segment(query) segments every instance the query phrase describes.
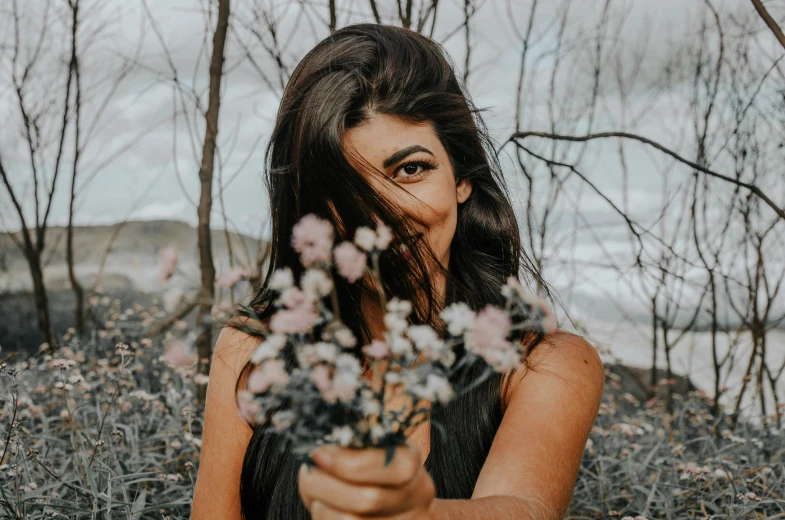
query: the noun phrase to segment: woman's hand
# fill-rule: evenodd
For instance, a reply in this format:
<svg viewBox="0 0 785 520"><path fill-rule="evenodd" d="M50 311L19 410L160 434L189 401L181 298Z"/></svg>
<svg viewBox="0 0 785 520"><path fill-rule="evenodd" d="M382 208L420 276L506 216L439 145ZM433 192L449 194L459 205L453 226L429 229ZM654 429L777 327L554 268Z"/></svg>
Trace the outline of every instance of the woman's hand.
<svg viewBox="0 0 785 520"><path fill-rule="evenodd" d="M351 520L369 518L395 520L428 520L431 505L435 497L435 489L432 479L421 463L417 448L412 444L396 447L394 458L388 466L384 467L385 451L379 448L355 449L326 446L314 451L313 458L318 467L301 467L299 475L299 492L314 520Z"/></svg>

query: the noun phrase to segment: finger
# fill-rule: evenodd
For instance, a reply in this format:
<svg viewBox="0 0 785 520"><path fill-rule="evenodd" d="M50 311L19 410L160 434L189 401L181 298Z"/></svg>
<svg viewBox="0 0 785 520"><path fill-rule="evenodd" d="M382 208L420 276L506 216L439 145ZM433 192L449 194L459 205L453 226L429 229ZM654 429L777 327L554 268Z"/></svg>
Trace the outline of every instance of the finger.
<svg viewBox="0 0 785 520"><path fill-rule="evenodd" d="M314 501L310 510L312 520L360 520L362 518L353 514L334 509L327 505L318 501Z"/></svg>
<svg viewBox="0 0 785 520"><path fill-rule="evenodd" d="M311 488L304 484L308 483L304 480L303 476L306 472L310 471L314 468L308 468L304 463L300 467L298 475L298 490L301 498L306 508L310 510L313 500L310 492Z"/></svg>
<svg viewBox="0 0 785 520"><path fill-rule="evenodd" d="M429 483L413 480L404 487L387 487L360 485L350 483L336 478L316 467L308 469L302 467L298 479L304 503L310 509L315 502L320 502L336 510L359 515L393 515L407 510L414 506L412 498L419 493L421 487L425 487Z"/></svg>
<svg viewBox="0 0 785 520"><path fill-rule="evenodd" d="M392 461L385 466L386 452L381 448L372 448L354 449L331 446L321 447L313 453L313 459L320 468L339 479L360 484L368 484L388 486L404 486L416 476L421 467L420 458L417 448L411 444L396 447Z"/></svg>

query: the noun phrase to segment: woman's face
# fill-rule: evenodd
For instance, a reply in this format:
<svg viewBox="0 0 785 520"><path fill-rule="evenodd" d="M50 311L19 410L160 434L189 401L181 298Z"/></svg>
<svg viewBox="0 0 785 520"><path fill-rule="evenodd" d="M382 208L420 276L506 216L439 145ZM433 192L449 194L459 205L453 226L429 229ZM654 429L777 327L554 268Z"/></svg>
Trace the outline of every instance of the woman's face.
<svg viewBox="0 0 785 520"><path fill-rule="evenodd" d="M380 190L399 206L412 220L412 224L424 234L425 239L445 269L449 264L450 246L456 229L458 204L462 203L470 196L472 188L471 181L466 180L456 183L453 170L446 151L430 123L412 124L387 115L374 113L367 122L345 131L343 146L349 161L357 171L367 171L367 167L352 154L357 154L395 182L402 190L378 177L378 173L372 172L366 176L375 189Z"/></svg>

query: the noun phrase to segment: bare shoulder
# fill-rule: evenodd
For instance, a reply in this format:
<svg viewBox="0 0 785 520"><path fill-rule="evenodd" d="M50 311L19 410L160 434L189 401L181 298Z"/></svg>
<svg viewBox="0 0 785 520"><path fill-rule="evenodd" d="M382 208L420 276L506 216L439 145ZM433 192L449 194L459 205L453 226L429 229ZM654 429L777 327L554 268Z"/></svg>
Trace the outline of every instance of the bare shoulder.
<svg viewBox="0 0 785 520"><path fill-rule="evenodd" d="M562 332L547 335L531 352L525 365L511 374L510 384L506 385L508 398L503 417L480 475L472 498L500 495L509 495L522 498L530 505L532 518L562 518L567 511L578 474L585 445L597 416L604 387L604 369L596 349L586 340L578 336Z"/></svg>
<svg viewBox="0 0 785 520"><path fill-rule="evenodd" d="M204 411L203 442L192 507L192 520L220 518L227 520L241 520L239 482L245 451L253 433L251 426L240 416L236 398L237 382L243 387L244 369L260 339L238 329L236 325L249 324L247 319L235 318L221 330L214 347Z"/></svg>
<svg viewBox="0 0 785 520"><path fill-rule="evenodd" d="M212 364L218 365L217 370L226 370L238 377L248 362L255 348L259 345L260 339L241 330L238 326L247 325L260 325L248 318L240 316L232 319L223 327L218 337L214 348Z"/></svg>
<svg viewBox="0 0 785 520"><path fill-rule="evenodd" d="M548 335L532 350L523 366L509 374L503 397L503 408L505 408L515 393L532 384L542 383L542 377L556 378L566 384L578 388L599 400L604 389L605 374L603 364L596 348L584 338L578 335L564 331L558 331ZM528 377L529 381L522 385Z"/></svg>

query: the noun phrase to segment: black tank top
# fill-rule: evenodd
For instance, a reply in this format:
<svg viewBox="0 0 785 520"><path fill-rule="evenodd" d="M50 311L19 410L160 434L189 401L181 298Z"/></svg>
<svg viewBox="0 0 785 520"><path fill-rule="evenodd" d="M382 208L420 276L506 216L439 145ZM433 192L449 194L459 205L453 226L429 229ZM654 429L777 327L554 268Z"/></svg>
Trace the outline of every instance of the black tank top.
<svg viewBox="0 0 785 520"><path fill-rule="evenodd" d="M433 404L431 408L430 450L424 465L433 479L438 499L470 499L480 473L502 419L502 374L495 374L467 394L444 405ZM264 427L257 426L246 451L241 477L241 497L243 510L248 512L245 520L309 520L310 516L299 497L297 482L298 468L289 452L281 449L280 440L274 435L264 433ZM483 367L472 367L467 374L471 381L478 376Z"/></svg>

